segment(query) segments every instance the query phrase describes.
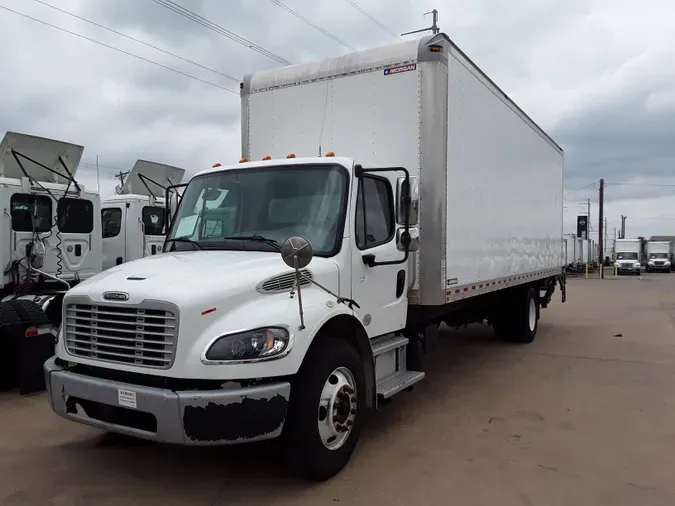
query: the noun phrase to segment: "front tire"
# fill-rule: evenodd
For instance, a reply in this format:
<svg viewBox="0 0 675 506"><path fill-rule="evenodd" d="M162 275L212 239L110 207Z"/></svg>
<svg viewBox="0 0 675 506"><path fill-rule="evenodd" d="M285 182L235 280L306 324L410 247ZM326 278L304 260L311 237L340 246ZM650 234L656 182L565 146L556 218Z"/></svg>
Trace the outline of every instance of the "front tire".
<svg viewBox="0 0 675 506"><path fill-rule="evenodd" d="M359 437L365 405L365 384L360 355L346 340L317 336L318 341L312 346L292 386L290 404L285 429L286 458L293 471L302 478L315 481L325 480L337 474L348 462L356 446Z"/></svg>

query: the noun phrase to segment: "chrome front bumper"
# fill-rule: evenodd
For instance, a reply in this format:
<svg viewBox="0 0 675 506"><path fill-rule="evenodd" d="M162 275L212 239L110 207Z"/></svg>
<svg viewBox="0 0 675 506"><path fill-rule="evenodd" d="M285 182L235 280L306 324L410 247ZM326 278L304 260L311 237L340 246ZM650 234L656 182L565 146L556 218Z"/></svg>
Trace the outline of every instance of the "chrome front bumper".
<svg viewBox="0 0 675 506"><path fill-rule="evenodd" d="M70 371L56 363L56 358L52 357L44 365L46 383L52 409L57 414L67 419L108 431L160 442L187 445L223 445L250 442L278 437L283 429L290 392L290 382L278 382L256 386L206 391L176 391L124 383L88 376Z"/></svg>

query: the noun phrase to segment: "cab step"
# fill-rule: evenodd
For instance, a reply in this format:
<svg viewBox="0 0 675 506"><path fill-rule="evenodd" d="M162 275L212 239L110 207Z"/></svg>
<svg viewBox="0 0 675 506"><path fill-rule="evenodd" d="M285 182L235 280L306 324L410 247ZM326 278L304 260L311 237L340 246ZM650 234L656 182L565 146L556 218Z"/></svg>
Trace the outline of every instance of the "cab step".
<svg viewBox="0 0 675 506"><path fill-rule="evenodd" d="M388 399L396 394L422 380L425 376L425 372L403 370L385 378L378 382L377 387L377 394L382 396L384 399Z"/></svg>
<svg viewBox="0 0 675 506"><path fill-rule="evenodd" d="M409 341L409 339L403 336L392 334L373 339L371 343L373 356L376 357L396 349L401 348L407 345Z"/></svg>

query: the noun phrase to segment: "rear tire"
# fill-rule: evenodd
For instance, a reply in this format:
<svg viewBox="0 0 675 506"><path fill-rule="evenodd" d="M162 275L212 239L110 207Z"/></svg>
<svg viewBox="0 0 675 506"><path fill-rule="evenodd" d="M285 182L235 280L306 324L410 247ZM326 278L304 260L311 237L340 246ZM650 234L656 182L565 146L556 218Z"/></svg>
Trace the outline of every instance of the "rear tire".
<svg viewBox="0 0 675 506"><path fill-rule="evenodd" d="M295 474L305 479L316 481L326 480L339 472L348 462L357 444L365 409L365 384L361 360L357 351L346 340L317 336L319 340L311 348L292 386L289 410L284 430L286 459Z"/></svg>
<svg viewBox="0 0 675 506"><path fill-rule="evenodd" d="M49 319L40 306L31 300L23 299L15 299L7 302L14 310L22 322L27 323L34 323L38 324L45 323L49 323Z"/></svg>
<svg viewBox="0 0 675 506"><path fill-rule="evenodd" d="M540 309L538 293L536 289L531 288L521 289L514 293L509 294L500 308L500 313L493 324L495 335L503 341L528 344L534 341L537 332L540 313Z"/></svg>

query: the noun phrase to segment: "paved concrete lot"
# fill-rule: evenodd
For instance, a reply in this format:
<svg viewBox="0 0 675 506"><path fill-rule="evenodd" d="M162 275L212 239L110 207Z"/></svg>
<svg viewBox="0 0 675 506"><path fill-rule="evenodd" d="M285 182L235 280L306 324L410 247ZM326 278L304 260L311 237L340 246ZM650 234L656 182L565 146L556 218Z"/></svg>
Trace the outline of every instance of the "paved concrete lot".
<svg viewBox="0 0 675 506"><path fill-rule="evenodd" d="M652 274L637 278L570 280L567 304L561 305L558 292L551 307L543 312L537 341L530 346L506 345L494 340L488 327L476 326L460 331L445 330L438 354L432 358L427 378L410 393L398 396L371 419L349 467L332 480L321 484L298 483L281 470L275 444L208 449L180 448L121 440L53 416L43 395L21 398L16 394L0 394L0 505L232 505L277 504L300 505L346 504L391 505L613 505L674 505L675 496L675 275Z"/></svg>

